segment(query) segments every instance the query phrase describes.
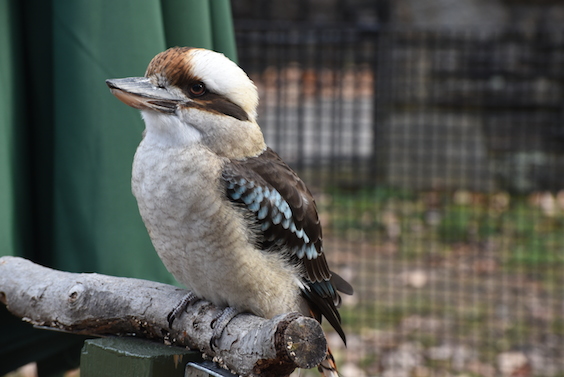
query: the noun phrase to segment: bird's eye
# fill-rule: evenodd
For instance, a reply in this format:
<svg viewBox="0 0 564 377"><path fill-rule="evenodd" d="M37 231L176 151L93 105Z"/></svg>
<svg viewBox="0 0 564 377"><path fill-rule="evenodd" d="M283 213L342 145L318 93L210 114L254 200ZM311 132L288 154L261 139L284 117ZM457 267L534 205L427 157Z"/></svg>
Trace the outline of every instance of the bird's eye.
<svg viewBox="0 0 564 377"><path fill-rule="evenodd" d="M199 97L197 96L201 96L206 93L206 88L204 84L202 83L197 83L190 87L190 93L194 96Z"/></svg>

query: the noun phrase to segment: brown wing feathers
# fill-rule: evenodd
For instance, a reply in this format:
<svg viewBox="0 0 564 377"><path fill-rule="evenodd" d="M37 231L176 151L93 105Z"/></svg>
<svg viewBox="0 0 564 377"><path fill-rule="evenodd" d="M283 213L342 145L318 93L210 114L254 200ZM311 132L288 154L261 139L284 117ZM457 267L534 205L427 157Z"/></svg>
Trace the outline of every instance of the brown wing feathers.
<svg viewBox="0 0 564 377"><path fill-rule="evenodd" d="M314 200L308 189L294 171L289 168L275 152L268 148L260 156L243 160L233 160L225 165L222 177L224 181L228 198L254 214L259 230L258 238L264 250L283 252L298 265L302 265L305 288L302 293L311 304L316 318L320 319L320 314L327 318L345 341L345 337L340 325L340 318L337 308L340 302L339 290L348 294L353 293L350 285L329 270L322 246L322 232Z"/></svg>

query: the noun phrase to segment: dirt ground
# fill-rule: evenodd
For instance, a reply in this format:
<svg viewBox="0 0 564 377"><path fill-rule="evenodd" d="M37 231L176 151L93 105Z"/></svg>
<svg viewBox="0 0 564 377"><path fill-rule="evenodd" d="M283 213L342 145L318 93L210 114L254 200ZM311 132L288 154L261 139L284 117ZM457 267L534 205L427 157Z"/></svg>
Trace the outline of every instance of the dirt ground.
<svg viewBox="0 0 564 377"><path fill-rule="evenodd" d="M401 256L396 245L383 243L355 242L332 238L324 241L330 266L354 284L355 296L345 297L341 311L348 342L346 348L335 333L328 334L329 344L340 366L342 376L422 377L433 376L538 376L555 377L564 375L564 290L562 286L547 286L546 279L535 274L504 270L495 259L495 245L490 245L491 251L460 245L445 258L406 258ZM296 371L295 376L309 376L310 371Z"/></svg>

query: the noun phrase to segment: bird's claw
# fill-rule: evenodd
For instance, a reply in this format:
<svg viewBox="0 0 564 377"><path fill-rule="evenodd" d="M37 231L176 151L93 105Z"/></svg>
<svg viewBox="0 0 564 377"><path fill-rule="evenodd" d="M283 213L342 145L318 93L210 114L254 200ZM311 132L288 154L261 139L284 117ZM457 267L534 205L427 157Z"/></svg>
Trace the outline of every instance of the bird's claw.
<svg viewBox="0 0 564 377"><path fill-rule="evenodd" d="M218 346L218 338L214 335L212 335L212 336L209 343L210 349L215 352Z"/></svg>
<svg viewBox="0 0 564 377"><path fill-rule="evenodd" d="M210 326L213 330L209 345L211 350L214 351L218 346L218 342L222 335L225 329L232 319L239 314L239 311L234 308L230 307L225 307L220 313L214 317L210 323Z"/></svg>
<svg viewBox="0 0 564 377"><path fill-rule="evenodd" d="M175 307L171 311L167 316L167 321L170 329L172 329L172 325L175 319L180 316L183 311L190 305L200 300L190 290Z"/></svg>

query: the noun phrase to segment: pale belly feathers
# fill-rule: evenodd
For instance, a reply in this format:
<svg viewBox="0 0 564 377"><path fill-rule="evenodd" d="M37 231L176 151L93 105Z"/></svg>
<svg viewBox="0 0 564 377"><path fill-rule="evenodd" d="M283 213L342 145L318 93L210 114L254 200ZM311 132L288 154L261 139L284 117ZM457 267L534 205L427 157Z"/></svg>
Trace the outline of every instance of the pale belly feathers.
<svg viewBox="0 0 564 377"><path fill-rule="evenodd" d="M184 284L198 296L221 306L228 306L268 318L281 313L296 311L304 312L306 307L301 295L296 270L275 253L264 252L254 247L242 214L226 201L219 181L223 160L201 145L193 145L187 148L164 148L150 144L144 140L140 145L135 156L132 175L132 190L138 202L139 210L157 252L166 267L180 283Z"/></svg>

